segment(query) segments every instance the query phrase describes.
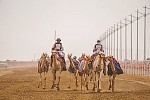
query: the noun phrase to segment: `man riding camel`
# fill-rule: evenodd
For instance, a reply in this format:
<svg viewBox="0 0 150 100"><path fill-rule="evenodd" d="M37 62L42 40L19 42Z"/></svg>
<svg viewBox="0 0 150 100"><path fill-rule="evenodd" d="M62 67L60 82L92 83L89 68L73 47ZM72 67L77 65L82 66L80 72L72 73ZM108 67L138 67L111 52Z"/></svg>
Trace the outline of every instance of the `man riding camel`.
<svg viewBox="0 0 150 100"><path fill-rule="evenodd" d="M79 70L79 62L77 61L77 57L75 55L73 58L73 62L77 70L78 68Z"/></svg>
<svg viewBox="0 0 150 100"><path fill-rule="evenodd" d="M61 58L62 62L61 60L62 66L62 71L66 71L66 64L65 60L64 56L65 58L65 53L63 51L64 49L62 45L61 40L60 38L57 38L56 43L53 45L52 50L54 50L59 54L57 55ZM52 57L51 58L52 60Z"/></svg>
<svg viewBox="0 0 150 100"><path fill-rule="evenodd" d="M86 61L85 54L83 52L82 55L79 59L80 64L79 67L79 75L81 76L83 72L83 69L85 65Z"/></svg>
<svg viewBox="0 0 150 100"><path fill-rule="evenodd" d="M93 55L96 56L100 51L103 52L104 52L103 47L100 40L97 40L97 45L96 43L93 49Z"/></svg>
<svg viewBox="0 0 150 100"><path fill-rule="evenodd" d="M103 46L104 45L102 45L100 40L97 40L97 43L95 45L93 49L93 53L92 58L94 58L100 53L104 53ZM104 62L104 66L103 71L104 75L106 75L106 61L104 60L103 64Z"/></svg>

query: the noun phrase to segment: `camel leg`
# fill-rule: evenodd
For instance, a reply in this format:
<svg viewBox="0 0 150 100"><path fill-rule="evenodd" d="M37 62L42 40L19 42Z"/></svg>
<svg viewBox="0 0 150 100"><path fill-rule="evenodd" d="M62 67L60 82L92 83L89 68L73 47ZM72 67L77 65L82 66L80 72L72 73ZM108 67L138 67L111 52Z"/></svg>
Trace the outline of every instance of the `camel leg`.
<svg viewBox="0 0 150 100"><path fill-rule="evenodd" d="M109 76L109 84L110 82L109 86L109 90L111 90L112 84L112 78L111 77L113 76Z"/></svg>
<svg viewBox="0 0 150 100"><path fill-rule="evenodd" d="M39 81L40 79L39 83L37 87L38 87L39 89L40 85L42 85L42 76L40 72L40 74Z"/></svg>
<svg viewBox="0 0 150 100"><path fill-rule="evenodd" d="M56 77L56 72L54 71L52 71L53 79L53 83L51 89L54 89L55 85Z"/></svg>
<svg viewBox="0 0 150 100"><path fill-rule="evenodd" d="M85 91L86 81L86 74L84 74L83 79L83 85Z"/></svg>
<svg viewBox="0 0 150 100"><path fill-rule="evenodd" d="M76 74L76 85L78 88L78 71L77 69L75 76Z"/></svg>
<svg viewBox="0 0 150 100"><path fill-rule="evenodd" d="M53 83L51 89L54 89L55 85L55 81L53 79Z"/></svg>
<svg viewBox="0 0 150 100"><path fill-rule="evenodd" d="M90 69L90 76L89 74L90 80L91 82L93 78L93 76L92 71Z"/></svg>
<svg viewBox="0 0 150 100"><path fill-rule="evenodd" d="M103 71L101 69L100 76L100 92L102 89L102 75Z"/></svg>
<svg viewBox="0 0 150 100"><path fill-rule="evenodd" d="M98 72L98 87L97 92L100 92L101 90L101 72Z"/></svg>
<svg viewBox="0 0 150 100"><path fill-rule="evenodd" d="M87 74L85 79L86 85L86 90L89 90L88 85L88 80L89 76Z"/></svg>
<svg viewBox="0 0 150 100"><path fill-rule="evenodd" d="M76 90L78 86L77 78L77 74L75 72L75 76L74 74L76 82Z"/></svg>
<svg viewBox="0 0 150 100"><path fill-rule="evenodd" d="M99 90L99 79L100 75L98 71L98 85L97 92L101 92Z"/></svg>
<svg viewBox="0 0 150 100"><path fill-rule="evenodd" d="M61 70L59 70L59 73L57 86L57 90L60 90L59 86L61 74Z"/></svg>
<svg viewBox="0 0 150 100"><path fill-rule="evenodd" d="M82 90L82 76L84 75L81 75L81 92Z"/></svg>
<svg viewBox="0 0 150 100"><path fill-rule="evenodd" d="M88 80L86 83L86 90L89 90L88 85Z"/></svg>
<svg viewBox="0 0 150 100"><path fill-rule="evenodd" d="M60 90L59 85L60 81L60 77L61 77L59 74L58 78L57 89L58 90Z"/></svg>
<svg viewBox="0 0 150 100"><path fill-rule="evenodd" d="M44 89L46 89L46 72L44 72L44 82L43 80L44 84L43 90Z"/></svg>
<svg viewBox="0 0 150 100"><path fill-rule="evenodd" d="M114 88L116 75L117 74L113 74L112 85L112 92L114 92Z"/></svg>
<svg viewBox="0 0 150 100"><path fill-rule="evenodd" d="M70 74L70 78L69 76L70 80L68 88L70 89L71 81L71 71Z"/></svg>
<svg viewBox="0 0 150 100"><path fill-rule="evenodd" d="M93 83L94 84L93 87L92 91L96 92L95 91L96 85L96 72L92 71L92 75Z"/></svg>

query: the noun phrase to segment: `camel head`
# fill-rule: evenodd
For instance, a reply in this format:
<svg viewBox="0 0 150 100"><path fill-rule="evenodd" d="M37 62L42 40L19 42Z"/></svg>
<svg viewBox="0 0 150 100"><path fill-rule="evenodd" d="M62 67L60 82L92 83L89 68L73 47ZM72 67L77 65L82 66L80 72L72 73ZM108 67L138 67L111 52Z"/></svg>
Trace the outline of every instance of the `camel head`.
<svg viewBox="0 0 150 100"><path fill-rule="evenodd" d="M72 56L72 54L68 54L68 55L69 60Z"/></svg>
<svg viewBox="0 0 150 100"><path fill-rule="evenodd" d="M113 61L113 56L107 56L107 60L109 61Z"/></svg>
<svg viewBox="0 0 150 100"><path fill-rule="evenodd" d="M87 61L91 61L91 57L90 56L86 56Z"/></svg>
<svg viewBox="0 0 150 100"><path fill-rule="evenodd" d="M99 52L99 54L98 54L100 58L104 58L105 56L103 52Z"/></svg>
<svg viewBox="0 0 150 100"><path fill-rule="evenodd" d="M43 52L42 56L41 54L41 58L46 58L47 57L46 53Z"/></svg>
<svg viewBox="0 0 150 100"><path fill-rule="evenodd" d="M82 53L82 58L85 58L85 53Z"/></svg>

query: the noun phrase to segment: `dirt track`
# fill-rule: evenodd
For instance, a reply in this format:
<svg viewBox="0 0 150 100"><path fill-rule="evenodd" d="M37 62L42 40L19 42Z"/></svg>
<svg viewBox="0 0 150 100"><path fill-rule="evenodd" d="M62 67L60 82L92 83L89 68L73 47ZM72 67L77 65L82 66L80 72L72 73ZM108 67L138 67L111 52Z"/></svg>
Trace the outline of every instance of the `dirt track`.
<svg viewBox="0 0 150 100"><path fill-rule="evenodd" d="M68 87L69 77L69 73L67 72L63 72L61 77L60 90L60 91L50 89L52 84L52 76L51 72L48 72L47 77L47 87L44 91L42 88L37 88L37 87L39 80L39 75L36 68L26 68L22 69L0 69L1 70L0 72L5 71L13 71L13 73L9 73L0 77L0 100L106 100L149 100L150 98L150 78L146 77L135 76L129 75L125 75L125 74L117 76L117 78L115 82L115 91L113 94L112 92L108 90L108 80L107 76L105 80L103 77L102 89L102 93L94 93L91 91L92 87L92 83L89 83L89 91L81 91L80 88L80 82L79 84L79 88L76 90L74 90L75 87L73 82L74 80L72 82L73 88L69 89L66 87Z"/></svg>

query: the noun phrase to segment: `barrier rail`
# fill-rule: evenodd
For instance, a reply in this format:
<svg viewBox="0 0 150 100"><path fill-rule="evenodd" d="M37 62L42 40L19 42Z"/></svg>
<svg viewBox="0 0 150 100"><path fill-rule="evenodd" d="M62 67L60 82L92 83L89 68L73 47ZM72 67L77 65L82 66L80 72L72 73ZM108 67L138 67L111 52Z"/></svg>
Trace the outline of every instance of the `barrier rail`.
<svg viewBox="0 0 150 100"><path fill-rule="evenodd" d="M7 68L8 64L6 63L0 63L0 68L3 67Z"/></svg>
<svg viewBox="0 0 150 100"><path fill-rule="evenodd" d="M145 76L149 76L150 78L150 60L148 61L126 61L120 62L120 64L124 72L124 73L129 74L136 75Z"/></svg>

